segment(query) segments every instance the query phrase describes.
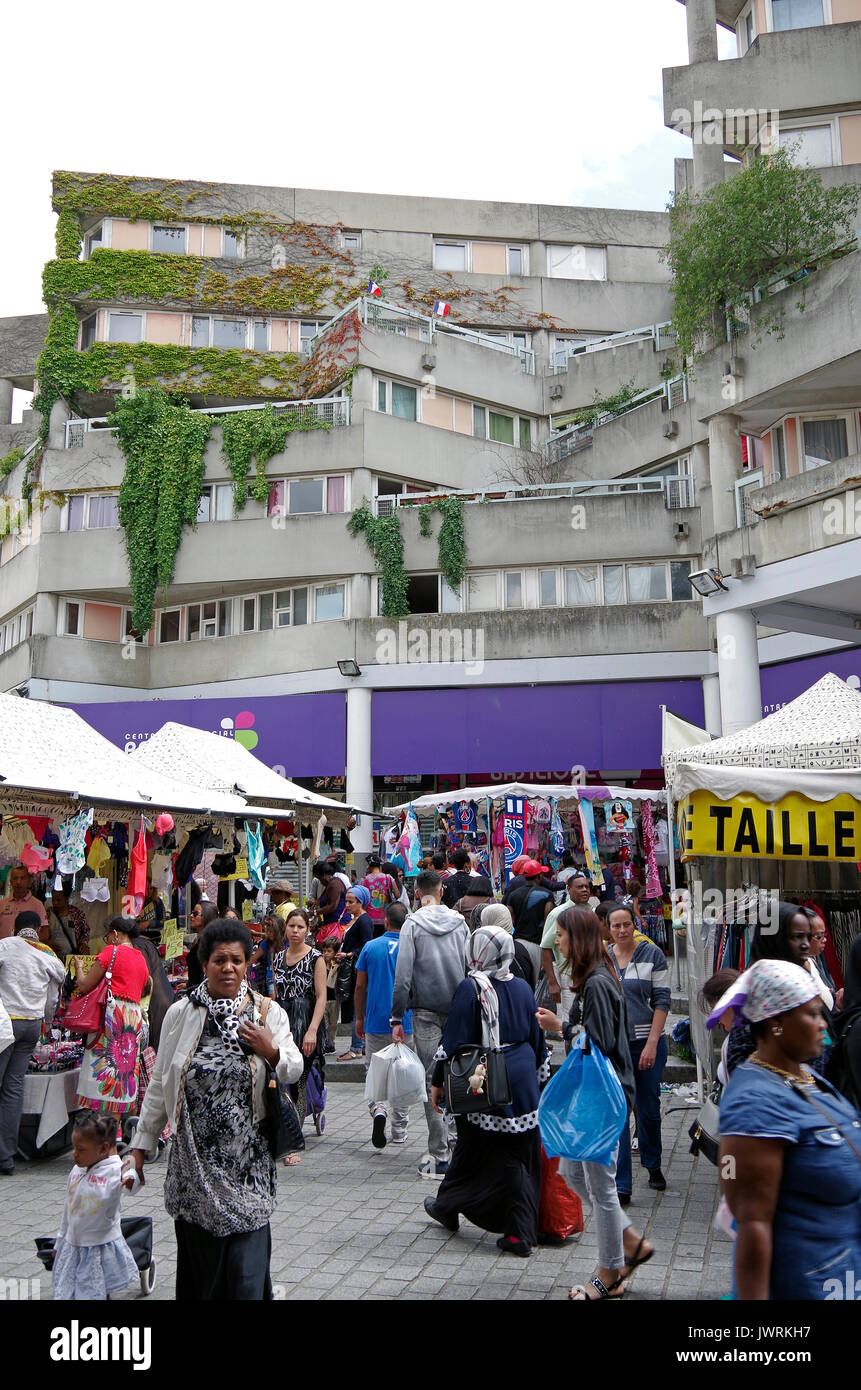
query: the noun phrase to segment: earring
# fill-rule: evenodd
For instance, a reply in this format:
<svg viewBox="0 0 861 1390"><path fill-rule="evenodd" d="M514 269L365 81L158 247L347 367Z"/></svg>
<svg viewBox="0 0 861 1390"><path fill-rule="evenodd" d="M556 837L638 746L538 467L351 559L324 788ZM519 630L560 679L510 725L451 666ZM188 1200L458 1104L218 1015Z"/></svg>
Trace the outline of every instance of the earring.
<svg viewBox="0 0 861 1390"><path fill-rule="evenodd" d="M782 1024L779 1026L774 1026L772 1032L773 1032L773 1036L777 1037L782 1036L783 1030Z"/></svg>

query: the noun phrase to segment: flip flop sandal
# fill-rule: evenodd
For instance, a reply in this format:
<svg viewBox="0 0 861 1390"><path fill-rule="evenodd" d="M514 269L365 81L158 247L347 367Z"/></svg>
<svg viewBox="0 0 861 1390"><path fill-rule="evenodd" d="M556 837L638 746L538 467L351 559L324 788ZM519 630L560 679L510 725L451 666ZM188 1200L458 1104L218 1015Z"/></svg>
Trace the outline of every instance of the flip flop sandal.
<svg viewBox="0 0 861 1390"><path fill-rule="evenodd" d="M644 1255L640 1257L640 1252L643 1247L645 1241L645 1237L641 1237L636 1250L631 1258L626 1259L626 1267L631 1272L637 1267L647 1262L651 1259L655 1252L653 1247Z"/></svg>
<svg viewBox="0 0 861 1390"><path fill-rule="evenodd" d="M622 1288L620 1294L611 1292L620 1287L623 1283L621 1276L607 1287L596 1275L587 1286L579 1285L568 1290L568 1297L570 1301L585 1302L595 1302L607 1299L611 1301L617 1301L623 1297L626 1289ZM594 1287L598 1292L598 1298L591 1298L585 1290L589 1286Z"/></svg>
<svg viewBox="0 0 861 1390"><path fill-rule="evenodd" d="M289 1154L284 1157L283 1162L284 1166L293 1166L298 1165L301 1161L301 1155L297 1153Z"/></svg>

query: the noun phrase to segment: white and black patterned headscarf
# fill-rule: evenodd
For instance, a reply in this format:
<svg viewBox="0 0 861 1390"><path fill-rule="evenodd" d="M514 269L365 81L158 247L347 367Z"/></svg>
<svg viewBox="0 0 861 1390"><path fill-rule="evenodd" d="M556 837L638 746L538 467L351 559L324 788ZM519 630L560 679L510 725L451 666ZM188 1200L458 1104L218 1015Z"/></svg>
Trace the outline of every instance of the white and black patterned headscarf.
<svg viewBox="0 0 861 1390"><path fill-rule="evenodd" d="M511 979L511 963L514 957L514 942L508 931L501 927L493 925L481 925L470 935L468 947L469 976L475 983L479 992L482 1028L482 1042L484 1046L499 1047L499 1002L493 980L506 981Z"/></svg>
<svg viewBox="0 0 861 1390"><path fill-rule="evenodd" d="M247 981L243 978L237 996L233 999L212 997L205 980L191 992L190 996L196 1003L205 1007L228 1047L239 1054L245 1056L239 1041L240 1016L248 993Z"/></svg>

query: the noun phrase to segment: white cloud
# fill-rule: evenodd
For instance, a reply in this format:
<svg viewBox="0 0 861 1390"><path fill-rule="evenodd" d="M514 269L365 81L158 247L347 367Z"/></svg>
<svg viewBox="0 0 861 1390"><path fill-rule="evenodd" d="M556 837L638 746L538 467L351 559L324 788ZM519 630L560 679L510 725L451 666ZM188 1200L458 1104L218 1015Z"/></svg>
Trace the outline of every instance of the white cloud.
<svg viewBox="0 0 861 1390"><path fill-rule="evenodd" d="M442 0L422 8L388 0L330 0L326 7L254 1L196 6L165 0L88 12L55 0L5 13L4 129L23 131L18 140L7 136L4 173L15 214L0 225L0 315L39 311L41 265L52 255L51 170L57 168L261 184L517 201L664 208L671 185L673 153L687 153L685 142L663 129L660 68L686 63L685 9L674 0L622 0L479 4ZM15 60L32 53L36 34L38 63Z"/></svg>

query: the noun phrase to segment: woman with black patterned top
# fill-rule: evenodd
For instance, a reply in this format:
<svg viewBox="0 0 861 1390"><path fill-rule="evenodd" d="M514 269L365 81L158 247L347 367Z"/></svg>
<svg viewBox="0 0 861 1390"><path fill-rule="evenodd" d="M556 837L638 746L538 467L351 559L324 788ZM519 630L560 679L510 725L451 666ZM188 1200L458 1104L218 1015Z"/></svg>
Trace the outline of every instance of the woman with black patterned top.
<svg viewBox="0 0 861 1390"><path fill-rule="evenodd" d="M326 1002L327 971L322 953L307 943L309 925L306 915L298 909L288 910L285 923L285 949L275 954L271 961L276 999L289 1017L292 1033L303 1054L304 1064L302 1077L290 1088L301 1120L304 1121L306 1110L306 1079L313 1064L323 1079L324 1073L324 1051L326 1034L324 1020ZM285 1165L290 1166L300 1161L298 1154L289 1154L284 1159Z"/></svg>

